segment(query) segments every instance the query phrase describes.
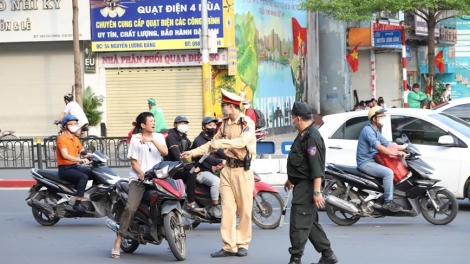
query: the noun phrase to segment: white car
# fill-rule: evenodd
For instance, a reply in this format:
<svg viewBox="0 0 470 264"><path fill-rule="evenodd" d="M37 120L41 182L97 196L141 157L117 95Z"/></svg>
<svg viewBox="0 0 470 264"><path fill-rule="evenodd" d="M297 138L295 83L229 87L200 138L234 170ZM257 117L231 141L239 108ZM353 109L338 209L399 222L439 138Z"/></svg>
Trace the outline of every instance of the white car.
<svg viewBox="0 0 470 264"><path fill-rule="evenodd" d="M433 108L435 111L448 113L458 117L461 119L465 120L466 122L470 122L470 98L461 98L459 99L455 99Z"/></svg>
<svg viewBox="0 0 470 264"><path fill-rule="evenodd" d="M463 199L470 196L470 147L470 124L452 115L431 110L402 108L387 109L384 125L381 132L386 139L393 142L404 133L410 140L422 153L421 158L434 168L440 174L442 181L437 184L444 186L453 192L457 198ZM356 152L359 135L361 131L368 123L368 110L364 110L323 116L323 123L319 129L326 146L326 162L352 166L356 166ZM454 143L449 145L440 145L439 142L449 142L448 135L452 137Z"/></svg>

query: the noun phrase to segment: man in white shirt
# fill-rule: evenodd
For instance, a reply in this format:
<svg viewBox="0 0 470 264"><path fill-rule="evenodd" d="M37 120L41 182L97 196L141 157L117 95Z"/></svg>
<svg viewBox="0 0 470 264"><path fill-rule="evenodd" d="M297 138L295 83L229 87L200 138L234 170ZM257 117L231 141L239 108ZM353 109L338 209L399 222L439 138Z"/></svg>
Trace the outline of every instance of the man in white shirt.
<svg viewBox="0 0 470 264"><path fill-rule="evenodd" d="M73 95L69 93L69 94L64 95L64 101L66 105L66 106L63 111L60 115L58 119L53 123L58 124L62 121L62 120L65 115L72 115L78 118L78 125L81 129L81 131L87 131L89 121L88 120L83 110L77 102L73 101Z"/></svg>
<svg viewBox="0 0 470 264"><path fill-rule="evenodd" d="M145 192L145 187L143 183L145 172L152 168L153 166L162 161L162 156L166 156L168 153L168 149L163 134L159 133L154 133L155 129L155 120L152 113L148 112L143 112L136 117L136 127L141 128L142 132L134 135L131 139L127 157L131 160L131 169L129 177L129 186L128 201L119 222L120 224L119 230L111 254L112 258L120 258L120 247L123 235L127 232L128 228Z"/></svg>

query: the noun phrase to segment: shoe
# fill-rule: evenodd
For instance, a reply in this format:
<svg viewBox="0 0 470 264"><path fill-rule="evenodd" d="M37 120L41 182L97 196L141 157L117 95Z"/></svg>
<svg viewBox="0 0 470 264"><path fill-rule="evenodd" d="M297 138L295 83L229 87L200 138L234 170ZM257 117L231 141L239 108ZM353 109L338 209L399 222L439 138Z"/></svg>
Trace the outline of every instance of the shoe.
<svg viewBox="0 0 470 264"><path fill-rule="evenodd" d="M211 257L226 257L237 256L237 253L225 251L226 250L222 249L219 251L211 254Z"/></svg>
<svg viewBox="0 0 470 264"><path fill-rule="evenodd" d="M86 212L86 211L82 205L80 204L82 203L76 203L73 205L73 209L78 212Z"/></svg>
<svg viewBox="0 0 470 264"><path fill-rule="evenodd" d="M204 217L205 217L205 212L204 210L200 208L195 204L195 203L191 205L186 204L185 203L184 210L194 215L198 215Z"/></svg>
<svg viewBox="0 0 470 264"><path fill-rule="evenodd" d="M290 262L287 264L301 264L301 256L295 255L291 255Z"/></svg>
<svg viewBox="0 0 470 264"><path fill-rule="evenodd" d="M210 205L207 210L209 214L215 218L219 218L219 220L222 216L222 212L221 205Z"/></svg>
<svg viewBox="0 0 470 264"><path fill-rule="evenodd" d="M338 263L338 260L333 252L332 251L330 256L328 256L328 257L322 254L322 256L317 264L333 264Z"/></svg>
<svg viewBox="0 0 470 264"><path fill-rule="evenodd" d="M402 207L397 204L392 200L393 201L388 201L384 203L382 207L383 209L387 209L392 212L398 212L403 210L403 207Z"/></svg>
<svg viewBox="0 0 470 264"><path fill-rule="evenodd" d="M245 248L241 247L238 249L237 256L242 257L244 257L248 255L248 250Z"/></svg>

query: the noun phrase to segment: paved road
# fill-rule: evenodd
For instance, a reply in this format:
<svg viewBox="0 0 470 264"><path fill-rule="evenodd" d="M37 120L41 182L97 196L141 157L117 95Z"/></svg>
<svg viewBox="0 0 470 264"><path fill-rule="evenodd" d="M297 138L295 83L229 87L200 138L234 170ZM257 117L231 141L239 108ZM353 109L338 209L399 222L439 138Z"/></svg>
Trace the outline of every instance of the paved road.
<svg viewBox="0 0 470 264"><path fill-rule="evenodd" d="M31 209L23 202L27 194L27 189L0 190L0 234L2 234L2 242L0 247L1 263L25 263L46 264L58 261L70 264L131 262L135 263L176 263L165 241L159 246L149 245L141 246L134 254L121 254L121 260L114 260L109 257L114 235L104 224L106 218L96 219L63 219L52 227L43 227L36 223L31 214ZM355 226L341 227L334 224L328 219L324 212L320 212L320 221L332 242L333 248L342 264L374 264L378 263L393 264L408 264L469 263L468 240L470 229L470 204L466 201L460 201L461 209L456 219L448 226L436 226L429 224L422 216L407 218L361 219ZM185 263L222 263L226 264L255 263L275 263L284 264L288 262L289 255L287 251L288 245L288 216L282 228L271 230L262 230L255 226L253 228L253 238L250 248L249 256L245 258L232 257L221 260L210 258L209 254L221 248L219 225L202 224L195 230L188 233L188 257ZM317 262L319 255L309 243L302 263Z"/></svg>

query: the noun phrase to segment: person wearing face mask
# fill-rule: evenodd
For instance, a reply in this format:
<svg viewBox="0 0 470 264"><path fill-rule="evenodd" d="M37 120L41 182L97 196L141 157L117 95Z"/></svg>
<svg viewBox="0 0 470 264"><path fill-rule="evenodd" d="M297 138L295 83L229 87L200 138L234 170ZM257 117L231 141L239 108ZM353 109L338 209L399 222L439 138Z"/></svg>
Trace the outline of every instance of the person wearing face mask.
<svg viewBox="0 0 470 264"><path fill-rule="evenodd" d="M208 185L210 188L210 192L212 200L212 206L207 209L209 213L218 218L222 217L221 216L221 207L219 204L219 192L220 178L212 173L221 169L225 166L227 157L222 149L220 149L209 156L203 161L199 167L200 171L197 175L196 181L202 184ZM203 119L202 124L202 131L195 139L191 148L192 149L198 148L203 145L212 140L216 130L218 120L208 116ZM194 158L193 161L196 162L201 158Z"/></svg>
<svg viewBox="0 0 470 264"><path fill-rule="evenodd" d="M165 160L172 161L181 161L185 163L189 163L188 159L180 159L181 153L189 149L191 145L191 141L187 137L188 126L189 122L186 116L179 115L175 118L174 123L174 128L168 131L168 135L166 139L166 144L168 148L168 154L165 158ZM187 199L187 203L185 206L185 210L189 212L197 214L202 211L195 203L196 174L190 172L186 170L185 171L177 172L173 177L173 179L182 179L186 186Z"/></svg>
<svg viewBox="0 0 470 264"><path fill-rule="evenodd" d="M379 152L386 155L399 156L404 156L407 154L403 152L404 147L402 146L395 145L397 152L386 147L393 144L381 135L380 129L384 126L386 120L385 109L379 106L374 106L368 113L369 123L362 130L359 136L356 155L357 169L362 172L378 178L382 178L384 189L384 202L382 208L390 210L392 212L398 212L404 209L393 201L393 191L394 187L393 180L394 175L391 169L376 163L374 157Z"/></svg>
<svg viewBox="0 0 470 264"><path fill-rule="evenodd" d="M79 212L85 212L84 208L81 204L81 199L83 198L86 185L89 179L93 179L92 171L88 168L78 165L79 161L89 165L89 160L85 158L80 158L79 154L84 150L79 138L75 135L80 128L78 124L78 118L72 115L67 115L62 118L61 124L62 124L63 133L58 137L57 141L56 154L58 167L59 177L64 180L77 184L76 189L77 189L76 200L73 206L73 209Z"/></svg>
<svg viewBox="0 0 470 264"><path fill-rule="evenodd" d="M250 100L246 99L247 100L243 101L243 107L245 110L245 115L251 118L254 123L256 124L257 122L256 114L254 110L251 108L251 104Z"/></svg>

